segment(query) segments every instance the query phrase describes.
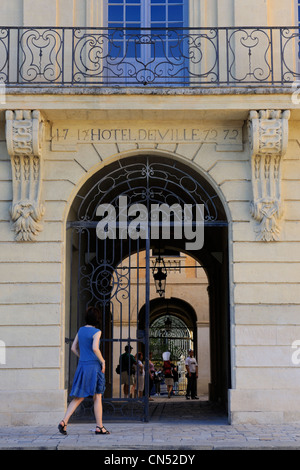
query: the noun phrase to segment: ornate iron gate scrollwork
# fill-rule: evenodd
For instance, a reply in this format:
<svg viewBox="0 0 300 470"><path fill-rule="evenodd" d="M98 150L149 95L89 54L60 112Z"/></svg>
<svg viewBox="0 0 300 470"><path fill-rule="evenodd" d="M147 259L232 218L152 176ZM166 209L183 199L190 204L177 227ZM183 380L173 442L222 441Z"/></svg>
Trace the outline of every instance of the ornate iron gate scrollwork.
<svg viewBox="0 0 300 470"><path fill-rule="evenodd" d="M150 204L189 204L193 207L197 204L204 204L204 220L207 225L227 224L225 214L218 197L209 184L191 169L180 163L163 157L145 156L121 159L111 164L90 178L79 191L74 200L68 223L68 254L70 262L70 315L67 326L66 335L73 339L79 327L83 325L86 306L96 305L101 311L101 327L102 332L101 345L102 352L106 359L106 382L107 386L103 401L105 414L114 418L130 418L137 417L147 420L149 416L148 401L148 372L150 301L150 249L157 246L158 240L125 237L107 238L101 241L97 236L96 229L100 219L97 215L97 209L100 204L109 204L115 208L117 216L116 228L125 227L121 223L122 214L117 211L120 196L126 196L128 207L138 203L149 209ZM119 362L119 358L128 343L133 349L133 354L143 351L145 366L145 393L143 397L131 397L124 399L121 375L116 375L116 367ZM70 391L76 366L75 358L70 354L68 344L66 350L68 368L68 387ZM85 402L79 413L85 418L92 413L92 402ZM142 328L139 316L143 306L144 318Z"/></svg>
<svg viewBox="0 0 300 470"><path fill-rule="evenodd" d="M162 358L163 352L168 351L171 353L171 361L176 367L178 374L178 382L174 386L174 393L177 395L185 395L187 382L185 375L186 371L185 364L185 359L188 355L189 349L194 349L193 343L194 343L192 332L185 323L181 319L174 315L170 314L166 310L165 314L156 319L151 323L149 331L149 347L153 354L152 359L155 361L162 362Z"/></svg>

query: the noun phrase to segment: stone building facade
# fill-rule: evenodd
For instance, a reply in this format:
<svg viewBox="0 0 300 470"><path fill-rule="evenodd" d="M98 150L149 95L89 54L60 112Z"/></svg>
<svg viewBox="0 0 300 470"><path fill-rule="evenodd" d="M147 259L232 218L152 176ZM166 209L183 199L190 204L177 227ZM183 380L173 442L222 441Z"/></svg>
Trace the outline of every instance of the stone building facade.
<svg viewBox="0 0 300 470"><path fill-rule="evenodd" d="M193 258L193 274L187 269L187 280L168 277L165 298L170 300L173 315L186 320L193 332L200 369L199 387L211 400L222 401L227 408L229 423L280 423L300 421L300 376L297 352L300 342L300 161L297 38L297 2L273 0L206 0L178 2L178 7L188 11L187 33L181 50L189 78L167 71L164 59L163 80L150 69L145 69L143 78L129 71L137 57L128 53L129 60L119 75L116 62L128 36L108 37L109 6L125 7L122 2L105 2L98 0L2 0L0 39L0 115L0 329L1 351L0 378L0 425L55 423L62 417L68 398L69 375L72 370L66 339L71 339L82 318L83 305L97 300L99 283L104 289L103 270L99 282L95 252L104 248L92 236L96 219L89 214L96 185L103 181L103 202L118 197L117 180L128 176L132 196L135 178L146 174L151 184L145 187L148 193L157 185L162 192L161 174L163 165L166 181L178 189L178 175L188 199L195 189L184 182L201 186L200 200L216 211L216 218L211 213L204 234L204 247L196 252L185 250L182 244L173 242L162 246L162 254L176 251ZM160 316L163 308L154 290L148 256L140 273L138 290L127 280L127 299L115 296L116 305L107 316L103 309L109 362L108 391L112 396L118 393L114 371L118 356L129 339L135 347L142 343L147 355L149 321ZM141 46L153 47L154 40L145 29L135 42L136 52ZM98 65L104 57L112 56L111 71L101 75L91 64ZM84 277L80 256L93 271L83 288L77 281ZM160 43L176 48L174 37L166 36ZM108 286L124 288L119 274L116 283L109 277ZM78 295L86 286L90 286L88 302ZM81 68L77 55L80 40L89 39L80 51ZM146 5L172 8L164 1ZM200 263L206 275L197 275L196 263ZM138 175L129 176L132 167L140 169ZM142 252L135 246L127 255ZM148 314L142 314L144 304L148 304ZM150 248L156 252L159 247L156 241ZM138 0L128 6L139 8ZM179 64L177 55L171 67ZM113 15L111 25L117 26ZM76 71L82 75L77 82Z"/></svg>

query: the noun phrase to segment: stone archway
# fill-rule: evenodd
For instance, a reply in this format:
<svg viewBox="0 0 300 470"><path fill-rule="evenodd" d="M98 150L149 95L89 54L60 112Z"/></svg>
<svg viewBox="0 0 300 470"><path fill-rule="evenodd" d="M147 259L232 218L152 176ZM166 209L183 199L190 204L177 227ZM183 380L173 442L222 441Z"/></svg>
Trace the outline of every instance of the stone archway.
<svg viewBox="0 0 300 470"><path fill-rule="evenodd" d="M127 344L135 348L142 343L145 353L145 364L147 370L149 347L150 296L150 251L154 249L172 249L189 254L186 248L186 238L174 237L174 224L170 236L162 245L157 238L123 236L119 230L119 236L99 239L97 229L101 218L97 212L99 205L107 204L119 211L114 229L124 227L120 206L120 197L127 198L128 207L143 203L148 210L151 203L170 205L175 203L188 205L193 209L197 203L204 206L205 245L193 252L193 258L203 265L208 277L210 298L209 308L210 314L211 373L210 398L216 401L223 401L226 406L227 391L230 386L228 283L228 254L227 219L224 208L219 196L205 178L189 165L160 155L140 155L117 160L95 173L80 189L73 202L68 221L69 283L70 315L67 320L70 338L82 323L85 307L92 304L97 305L101 309L103 330L102 347L110 365L107 371L107 389L104 402L107 406L103 409L112 415L120 414L128 418L132 403L123 399L121 382L115 372L119 357ZM147 409L147 396L134 404L144 414ZM75 366L69 363L67 374L69 388ZM144 323L140 322L139 315L140 307L145 304ZM125 228L129 230L132 220L129 216L126 220ZM140 257L145 251L145 258Z"/></svg>

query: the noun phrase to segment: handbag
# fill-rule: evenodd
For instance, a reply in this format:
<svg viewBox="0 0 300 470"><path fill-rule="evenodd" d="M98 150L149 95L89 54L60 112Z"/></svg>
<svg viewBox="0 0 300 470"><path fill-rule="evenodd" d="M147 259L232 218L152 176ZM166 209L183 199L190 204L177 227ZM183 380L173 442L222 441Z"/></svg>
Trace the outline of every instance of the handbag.
<svg viewBox="0 0 300 470"><path fill-rule="evenodd" d="M118 364L116 368L116 373L119 374L120 374L120 365Z"/></svg>

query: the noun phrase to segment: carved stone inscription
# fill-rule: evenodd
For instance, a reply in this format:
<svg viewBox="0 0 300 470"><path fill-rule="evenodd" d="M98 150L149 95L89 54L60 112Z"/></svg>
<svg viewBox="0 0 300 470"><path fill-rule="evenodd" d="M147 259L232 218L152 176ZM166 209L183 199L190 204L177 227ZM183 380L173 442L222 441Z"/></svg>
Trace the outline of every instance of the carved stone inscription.
<svg viewBox="0 0 300 470"><path fill-rule="evenodd" d="M190 144L195 143L209 143L216 144L216 150L223 151L240 151L243 149L242 138L242 123L230 123L226 125L203 125L195 124L187 126L160 126L145 125L138 127L136 125L125 127L122 125L107 126L107 123L99 123L88 126L72 126L68 127L65 123L55 123L52 128L51 141L53 151L58 151L63 149L76 150L77 143L94 143L100 144L123 143L143 143L156 144L185 143Z"/></svg>

